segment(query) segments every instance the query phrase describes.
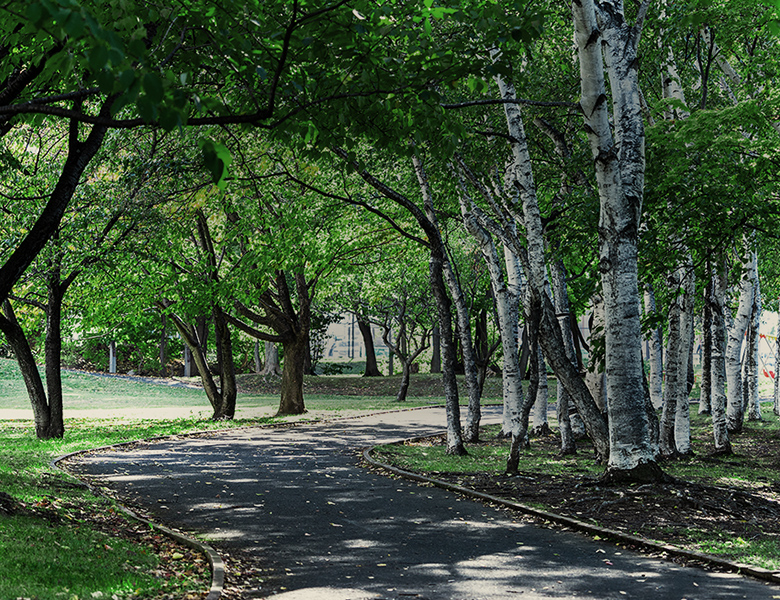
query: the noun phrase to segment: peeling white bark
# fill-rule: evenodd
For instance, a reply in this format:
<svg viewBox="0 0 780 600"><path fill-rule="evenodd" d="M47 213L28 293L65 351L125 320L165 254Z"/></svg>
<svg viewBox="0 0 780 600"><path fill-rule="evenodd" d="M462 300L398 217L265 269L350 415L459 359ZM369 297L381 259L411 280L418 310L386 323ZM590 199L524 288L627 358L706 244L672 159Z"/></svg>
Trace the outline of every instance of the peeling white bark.
<svg viewBox="0 0 780 600"><path fill-rule="evenodd" d="M655 447L651 438L650 416L646 412L641 354L641 336L637 263L637 244L644 184L644 133L637 73L638 61L636 53L639 31L628 25L623 14L623 4L616 0L605 0L599 4L598 22L596 4L591 0L571 3L575 26L575 42L579 55L582 109L594 160L600 201L599 238L599 265L605 304L605 353L610 443L608 470L618 474L646 468L648 473L659 473L655 461ZM609 77L613 111L614 139L608 110L604 66Z"/></svg>
<svg viewBox="0 0 780 600"><path fill-rule="evenodd" d="M661 408L663 401L663 351L661 331L661 327L656 327L651 330L649 338L649 361L650 365L649 386L650 395L654 408ZM649 316L656 313L656 304L654 291L650 285L645 286L644 294L645 314Z"/></svg>
<svg viewBox="0 0 780 600"><path fill-rule="evenodd" d="M738 308L731 325L728 329L728 340L725 353L727 389L727 423L729 432L734 433L741 431L744 419L744 406L741 356L743 342L751 316L757 271L755 253L749 250L746 243L746 257L742 264L742 274L739 286L740 291Z"/></svg>

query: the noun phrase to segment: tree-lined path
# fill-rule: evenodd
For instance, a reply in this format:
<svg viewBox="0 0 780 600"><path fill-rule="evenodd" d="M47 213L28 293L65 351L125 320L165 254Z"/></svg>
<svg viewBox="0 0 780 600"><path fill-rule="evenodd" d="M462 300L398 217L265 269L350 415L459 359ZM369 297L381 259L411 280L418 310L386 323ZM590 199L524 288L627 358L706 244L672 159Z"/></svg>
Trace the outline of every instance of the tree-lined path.
<svg viewBox="0 0 780 600"><path fill-rule="evenodd" d="M129 450L115 450L81 456L67 464L69 470L115 490L132 505L138 506L165 524L202 534L214 545L230 553L239 550L260 556L278 575L244 597L260 598L281 590L277 598L345 599L374 598L482 599L553 598L652 598L656 599L777 598L780 588L734 575L712 573L653 559L570 532L548 529L524 522L522 518L440 490L376 475L360 467L358 448L398 439L441 432L446 420L441 407L380 414L354 419L276 429L253 428L198 437L143 443ZM501 413L489 408L485 419L497 422Z"/></svg>

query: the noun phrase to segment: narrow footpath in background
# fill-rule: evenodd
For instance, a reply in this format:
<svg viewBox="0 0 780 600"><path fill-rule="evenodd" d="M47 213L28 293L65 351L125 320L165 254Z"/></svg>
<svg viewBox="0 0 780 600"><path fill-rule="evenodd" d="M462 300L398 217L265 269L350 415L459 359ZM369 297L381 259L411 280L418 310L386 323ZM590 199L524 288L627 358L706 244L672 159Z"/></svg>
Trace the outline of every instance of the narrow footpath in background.
<svg viewBox="0 0 780 600"><path fill-rule="evenodd" d="M141 444L129 450L114 450L77 456L64 465L71 472L108 487L159 522L201 535L213 546L230 554L239 551L261 556L277 575L245 592L244 598L264 598L274 593L277 600L357 600L365 598L450 600L564 598L681 600L747 598L753 600L780 598L780 587L729 574L684 567L636 553L571 532L541 527L507 511L496 509L440 489L376 475L359 466L359 449L374 444L442 432L445 422L443 408L429 408L285 428L253 428L220 433L206 437L180 438ZM486 421L499 421L498 409L488 409Z"/></svg>

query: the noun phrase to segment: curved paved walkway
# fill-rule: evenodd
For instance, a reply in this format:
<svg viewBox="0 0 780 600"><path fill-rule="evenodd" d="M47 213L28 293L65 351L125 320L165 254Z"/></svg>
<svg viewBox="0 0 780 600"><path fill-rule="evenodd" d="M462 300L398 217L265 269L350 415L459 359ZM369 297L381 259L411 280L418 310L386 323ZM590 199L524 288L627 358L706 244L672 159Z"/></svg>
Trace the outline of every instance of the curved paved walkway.
<svg viewBox="0 0 780 600"><path fill-rule="evenodd" d="M263 555L285 572L282 588L256 589L245 597L259 599L279 590L278 600L356 600L364 598L450 600L563 598L679 600L741 598L760 600L780 597L780 588L734 575L712 573L650 558L570 532L542 528L476 502L456 497L445 491L375 475L358 466L357 447L442 431L444 410L436 408L375 415L356 419L278 429L244 429L211 436L145 443L129 451L115 450L80 456L68 465L70 471L101 480L162 523L199 533L213 545L224 550L238 549ZM498 420L495 410L486 418Z"/></svg>

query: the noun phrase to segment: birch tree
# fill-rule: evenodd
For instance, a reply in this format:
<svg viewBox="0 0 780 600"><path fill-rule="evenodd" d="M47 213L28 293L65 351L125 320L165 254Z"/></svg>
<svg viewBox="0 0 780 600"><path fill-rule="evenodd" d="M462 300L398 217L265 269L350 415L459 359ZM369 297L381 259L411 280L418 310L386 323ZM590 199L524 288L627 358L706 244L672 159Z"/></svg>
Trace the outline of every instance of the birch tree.
<svg viewBox="0 0 780 600"><path fill-rule="evenodd" d="M659 480L663 475L655 460L656 449L651 438L650 418L646 409L641 361L637 245L642 203L645 165L644 152L644 132L637 75L637 47L648 3L643 1L635 25L630 25L624 15L622 1L613 0L596 3L590 0L572 4L575 27L575 43L579 58L581 89L581 104L593 156L600 201L599 248L599 266L605 302L605 355L610 441L608 472L617 479ZM611 126L604 68L609 78L612 100L614 137Z"/></svg>

